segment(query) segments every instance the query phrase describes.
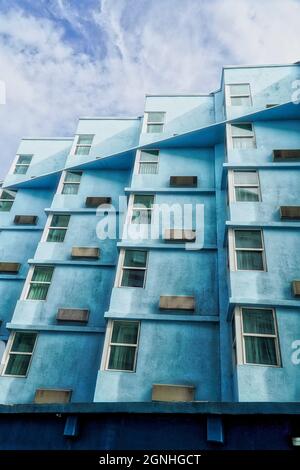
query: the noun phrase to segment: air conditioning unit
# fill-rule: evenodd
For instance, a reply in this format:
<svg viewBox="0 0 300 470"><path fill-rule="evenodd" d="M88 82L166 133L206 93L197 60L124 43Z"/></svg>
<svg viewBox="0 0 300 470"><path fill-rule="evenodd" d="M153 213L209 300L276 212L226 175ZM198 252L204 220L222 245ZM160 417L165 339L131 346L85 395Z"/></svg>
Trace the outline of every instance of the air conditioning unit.
<svg viewBox="0 0 300 470"><path fill-rule="evenodd" d="M97 247L73 247L72 250L71 255L73 259L87 258L92 259L99 259L100 255L100 249Z"/></svg>
<svg viewBox="0 0 300 470"><path fill-rule="evenodd" d="M190 402L194 401L195 397L195 386L180 385L166 384L153 384L152 389L152 401L173 402Z"/></svg>
<svg viewBox="0 0 300 470"><path fill-rule="evenodd" d="M111 204L111 197L87 197L86 200L86 207L91 208L96 208L101 205L104 204Z"/></svg>
<svg viewBox="0 0 300 470"><path fill-rule="evenodd" d="M66 308L59 308L58 311L56 318L57 321L63 321L76 322L87 323L89 319L89 311L88 309Z"/></svg>
<svg viewBox="0 0 300 470"><path fill-rule="evenodd" d="M194 311L195 309L195 298L192 296L160 296L159 308L162 310L185 310Z"/></svg>
<svg viewBox="0 0 300 470"><path fill-rule="evenodd" d="M300 150L298 149L292 149L288 150L273 150L273 158L274 162L296 161L300 161Z"/></svg>
<svg viewBox="0 0 300 470"><path fill-rule="evenodd" d="M0 262L0 274L16 274L19 272L21 265L20 263L10 262Z"/></svg>
<svg viewBox="0 0 300 470"><path fill-rule="evenodd" d="M170 179L170 186L173 187L197 187L197 176L171 176Z"/></svg>
<svg viewBox="0 0 300 470"><path fill-rule="evenodd" d="M195 242L196 238L196 232L195 230L187 229L166 229L164 233L164 240L170 242L176 243L185 242Z"/></svg>
<svg viewBox="0 0 300 470"><path fill-rule="evenodd" d="M19 225L36 225L37 223L38 217L35 215L16 215L14 218L14 224Z"/></svg>
<svg viewBox="0 0 300 470"><path fill-rule="evenodd" d="M280 215L281 219L286 220L300 220L300 206L281 206L280 209Z"/></svg>
<svg viewBox="0 0 300 470"><path fill-rule="evenodd" d="M41 404L62 403L66 403L70 402L72 393L72 390L68 389L45 389L41 388L36 390L34 399L34 403Z"/></svg>
<svg viewBox="0 0 300 470"><path fill-rule="evenodd" d="M300 297L300 280L294 280L292 283L292 291L294 296L296 297Z"/></svg>

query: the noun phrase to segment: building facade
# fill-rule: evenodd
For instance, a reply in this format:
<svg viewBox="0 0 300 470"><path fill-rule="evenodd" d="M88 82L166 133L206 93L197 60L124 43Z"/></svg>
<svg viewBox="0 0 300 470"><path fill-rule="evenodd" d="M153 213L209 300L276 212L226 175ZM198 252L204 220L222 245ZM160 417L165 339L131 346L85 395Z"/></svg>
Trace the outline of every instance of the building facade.
<svg viewBox="0 0 300 470"><path fill-rule="evenodd" d="M0 189L0 294L1 350L0 402L5 404L180 401L215 402L299 402L300 396L300 115L295 88L300 77L300 65L224 67L220 90L206 95L180 95L146 96L144 116L133 118L80 118L74 138L27 138L22 140L10 170Z"/></svg>

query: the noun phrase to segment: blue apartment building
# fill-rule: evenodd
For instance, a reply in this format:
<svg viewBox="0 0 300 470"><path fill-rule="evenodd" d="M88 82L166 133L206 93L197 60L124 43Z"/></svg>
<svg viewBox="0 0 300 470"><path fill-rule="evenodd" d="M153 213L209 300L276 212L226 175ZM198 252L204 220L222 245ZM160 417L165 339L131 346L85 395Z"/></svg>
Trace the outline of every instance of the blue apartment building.
<svg viewBox="0 0 300 470"><path fill-rule="evenodd" d="M74 137L23 138L9 171L0 188L0 404L0 448L113 449L123 448L290 449L300 443L300 109L296 94L300 84L300 64L223 67L220 89L208 94L184 95L146 95L144 116L130 118L80 117ZM186 209L190 218L172 216L172 207ZM110 227L116 236L101 237L103 227ZM160 217L160 207L170 208L170 218ZM130 237L132 231L140 236Z"/></svg>

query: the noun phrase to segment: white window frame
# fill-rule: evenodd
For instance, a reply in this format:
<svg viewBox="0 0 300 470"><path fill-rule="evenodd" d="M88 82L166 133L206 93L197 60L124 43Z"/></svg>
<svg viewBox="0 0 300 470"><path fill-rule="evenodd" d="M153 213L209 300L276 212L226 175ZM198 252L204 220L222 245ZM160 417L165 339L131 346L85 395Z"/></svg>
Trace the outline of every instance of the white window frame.
<svg viewBox="0 0 300 470"><path fill-rule="evenodd" d="M0 188L0 202L11 202L12 204L9 210L10 211L0 211L1 212L10 212L11 209L15 201L17 194L17 190L13 190L9 189ZM14 199L7 199L2 197L4 191L8 192L12 191L15 192L15 195Z"/></svg>
<svg viewBox="0 0 300 470"><path fill-rule="evenodd" d="M73 145L73 147L71 150L71 154L76 157L87 157L90 155L91 147L92 147L95 135L96 134L92 134L83 133L79 134L76 134ZM92 138L91 144L80 144L78 143L81 136L82 137L84 136L88 136ZM76 151L78 147L89 147L89 151L88 154L82 154L84 155L76 154Z"/></svg>
<svg viewBox="0 0 300 470"><path fill-rule="evenodd" d="M263 367L282 368L282 362L280 350L279 338L277 321L275 309L270 307L263 307L241 306L236 306L234 310L234 315L232 321L234 321L236 337L235 335L236 343L236 355L237 365L256 366ZM275 339L275 344L277 364L259 364L246 362L246 353L245 342L244 338L248 336L253 337L266 337ZM262 309L272 311L274 328L275 334L244 333L243 326L243 309L260 310Z"/></svg>
<svg viewBox="0 0 300 470"><path fill-rule="evenodd" d="M262 272L267 272L267 266L265 249L264 236L263 230L260 228L246 228L238 227L233 229L229 229L228 234L229 256L229 265L231 271L242 272L259 272L264 273ZM263 266L264 270L246 270L238 269L237 264L237 251L248 251L261 252L262 254ZM259 231L261 234L262 248L236 248L235 243L235 231Z"/></svg>
<svg viewBox="0 0 300 470"><path fill-rule="evenodd" d="M226 124L226 131L227 149L234 150L242 151L246 150L250 151L251 150L255 150L257 147L256 136L253 122L237 122L235 123L233 122L229 124ZM240 125L249 125L249 123L252 127L252 135L251 137L239 136L232 136L232 128L235 124ZM243 138L248 139L252 138L254 144L252 148L250 147L245 149L237 148L233 146L233 142L234 138Z"/></svg>
<svg viewBox="0 0 300 470"><path fill-rule="evenodd" d="M115 283L115 287L121 288L124 289L144 289L146 284L146 280L148 268L149 258L149 250L144 249L140 250L136 248L125 248L120 251L116 277ZM145 268L136 267L124 268L127 269L141 270L145 271L143 287L139 287L123 286L121 284L123 275L125 256L125 252L126 250L131 251L144 251L147 253L146 258L146 264Z"/></svg>
<svg viewBox="0 0 300 470"><path fill-rule="evenodd" d="M27 173L28 169L31 164L33 156L33 154L29 154L19 153L21 154L17 154L16 157L13 167L13 174L18 175L24 175ZM30 162L25 164L19 163L18 162L20 157L30 157ZM26 172L24 173L15 173L15 171L17 168L18 167L26 167Z"/></svg>
<svg viewBox="0 0 300 470"><path fill-rule="evenodd" d="M145 111L144 118L144 125L143 132L149 134L157 134L148 132L148 125L157 124L158 126L158 124L162 125L162 130L158 132L160 134L164 132L166 120L166 113L167 112L158 110L158 111L153 111L148 110L150 111ZM149 114L151 113L163 113L163 120L161 121L149 121Z"/></svg>
<svg viewBox="0 0 300 470"><path fill-rule="evenodd" d="M37 302L43 302L47 300L51 284L52 284L53 276L55 271L55 267L53 265L49 264L37 264L35 265L30 267L27 277L25 281L24 287L20 298L21 300L25 300ZM45 299L28 299L27 297L32 283L38 284L48 284L49 286L46 297ZM53 268L52 276L50 282L44 282L40 281L36 282L37 281L32 281L33 274L35 269L35 267L49 267Z"/></svg>
<svg viewBox="0 0 300 470"><path fill-rule="evenodd" d="M135 166L134 170L134 174L145 176L152 175L150 176L157 175L159 172L160 150L161 149L156 149L153 148L149 149L141 149L137 151ZM144 151L148 151L146 150L157 151L158 153L157 158L157 162L149 161L150 162L144 161L142 163L141 158L141 153ZM141 164L143 164L146 163L152 164L155 163L156 165L157 170L156 173L140 173Z"/></svg>
<svg viewBox="0 0 300 470"><path fill-rule="evenodd" d="M7 342L6 348L1 361L1 376L7 377L20 378L26 378L28 375L32 361L33 355L36 347L38 336L38 332L29 330L16 330L11 333L11 334ZM11 354L20 355L30 355L31 357L28 366L27 370L26 375L19 375L5 374L5 371ZM36 334L35 342L33 347L32 352L11 352L11 350L16 333L32 333Z"/></svg>
<svg viewBox="0 0 300 470"><path fill-rule="evenodd" d="M137 193L139 194L132 194L130 198L130 203L129 208L130 216L129 220L130 224L139 225L145 225L150 226L152 222L153 216L154 207L155 201L155 194L143 194ZM138 209L134 207L134 200L135 196L149 196L153 197L153 202L151 207L149 208L144 208ZM135 223L132 221L133 215L134 210L138 210L146 212L151 214L150 221L150 223L145 224L141 224ZM148 221L148 216L147 219Z"/></svg>
<svg viewBox="0 0 300 470"><path fill-rule="evenodd" d="M81 183L81 179L82 177L83 171L79 170L80 171L74 170L64 170L62 173L57 189L57 193L60 194L62 194L64 196L77 196L77 195L79 191L79 187ZM77 184L78 186L78 190L76 194L64 194L63 191L65 184ZM65 179L68 172L70 172L77 173L81 175L80 180L79 182L66 182Z"/></svg>
<svg viewBox="0 0 300 470"><path fill-rule="evenodd" d="M229 190L228 193L229 197L229 201L230 203L235 202L241 203L248 202L253 202L253 203L262 201L261 190L259 172L258 170L246 169L233 169L228 171L228 186ZM236 198L236 191L235 191L237 187L252 188L257 188L258 190L258 201L237 201ZM257 182L256 184L252 183L252 184L248 183L244 184L236 183L235 184L234 175L236 172L240 172L238 173L245 172L255 172L257 176Z"/></svg>
<svg viewBox="0 0 300 470"><path fill-rule="evenodd" d="M239 106L233 105L232 104L231 98L249 98L250 105L249 103L248 107L249 107L253 106L251 88L250 83L245 83L239 82L241 83L234 83L226 84L225 89L225 96L226 106L227 106L235 108L239 108ZM229 88L233 85L248 85L249 89L249 93L247 94L243 93L237 94L231 94L231 88ZM241 107L243 106L242 104Z"/></svg>
<svg viewBox="0 0 300 470"><path fill-rule="evenodd" d="M106 339L107 339L106 343L104 359L102 366L104 371L111 372L116 372L135 373L136 371L137 359L139 343L141 325L141 321L138 320L124 319L119 318L119 319L110 320L106 332ZM110 356L111 346L124 346L135 347L134 366L132 370L116 369L110 369L108 368ZM138 323L138 329L137 340L136 344L120 343L112 343L112 338L114 323L119 321L123 322Z"/></svg>
<svg viewBox="0 0 300 470"><path fill-rule="evenodd" d="M48 217L44 232L42 237L42 241L44 242L51 243L63 243L65 240L65 238L63 242L52 242L47 240L49 232L51 229L64 230L64 231L67 232L68 226L66 227L56 227L52 226L52 221L54 216L69 216L69 220L68 225L69 225L71 217L72 216L68 213L60 213L52 212ZM65 232L65 236L66 236L66 233Z"/></svg>

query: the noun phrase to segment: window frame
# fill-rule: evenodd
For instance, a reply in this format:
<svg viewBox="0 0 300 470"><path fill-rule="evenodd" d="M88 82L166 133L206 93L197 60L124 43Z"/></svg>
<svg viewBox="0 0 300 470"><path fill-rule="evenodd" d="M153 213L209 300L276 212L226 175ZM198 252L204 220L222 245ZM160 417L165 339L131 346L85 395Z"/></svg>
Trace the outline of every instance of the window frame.
<svg viewBox="0 0 300 470"><path fill-rule="evenodd" d="M68 227L70 222L71 216L69 213L57 213L55 212L50 215L49 215L45 229L45 232L42 238L42 241L48 243L64 243ZM63 241L61 242L54 241L48 240L48 238L50 230L55 230L64 230L65 232L65 236ZM55 227L51 225L54 216L69 216L69 218L68 225L65 227Z"/></svg>
<svg viewBox="0 0 300 470"><path fill-rule="evenodd" d="M1 376L5 377L22 378L27 378L31 365L37 342L39 334L37 331L29 330L14 330L11 334L7 342L6 348L2 358L1 365ZM28 365L27 370L25 375L6 374L5 372L11 355L26 355L31 356ZM12 348L16 333L33 333L36 335L34 344L32 352L11 352L11 348Z"/></svg>
<svg viewBox="0 0 300 470"><path fill-rule="evenodd" d="M73 156L80 157L88 157L90 154L91 148L93 144L93 139L94 141L95 134L76 134L76 135L73 148L72 151ZM79 143L80 137L85 137L83 136L88 137L86 136L91 137L91 144L81 144ZM78 148L84 148L82 147L86 148L90 148L89 149L88 153L84 154L80 154L76 153Z"/></svg>
<svg viewBox="0 0 300 470"><path fill-rule="evenodd" d="M234 150L242 151L246 150L250 151L251 150L255 150L257 147L256 135L254 123L252 122L237 122L235 123L234 122L226 124L227 149ZM236 126L234 125L251 125L252 129L252 135L249 137L241 135L242 136L235 135L234 137L232 134L232 126ZM253 147L246 148L242 148L234 147L234 139L237 138L253 139Z"/></svg>
<svg viewBox="0 0 300 470"><path fill-rule="evenodd" d="M11 203L11 205L9 209L4 211L0 209L0 212L10 212L11 209L15 201L17 194L17 190L14 190L2 188L0 186L0 202L7 202ZM2 198L3 192L9 192L11 191L15 193L15 195L13 199Z"/></svg>
<svg viewBox="0 0 300 470"><path fill-rule="evenodd" d="M260 181L259 171L258 170L248 169L232 169L228 171L229 200L231 203L234 202L241 203L248 202L253 203L262 202L261 188ZM256 201L238 201L236 198L236 188L240 188L238 187L249 188L257 188L258 190L258 200ZM244 184L239 183L235 183L235 179L234 177L236 172L242 173L243 172L249 172L256 173L257 177L257 183L255 184L246 183Z"/></svg>
<svg viewBox="0 0 300 470"><path fill-rule="evenodd" d="M64 196L70 196L74 195L75 196L78 194L82 176L83 172L84 171L69 170L65 170L62 175L61 181L60 181L58 189L58 193L63 195ZM65 181L65 179L67 175L67 173L75 173L80 174L80 181L76 182L71 182ZM77 185L78 188L76 193L68 194L63 193L63 192L65 185Z"/></svg>
<svg viewBox="0 0 300 470"><path fill-rule="evenodd" d="M159 149L155 149L150 148L152 149L142 149L138 150L137 160L137 164L135 170L135 174L143 175L157 175L159 172L160 151ZM141 157L142 153L143 152L148 150L154 151L158 152L157 158L157 162L149 161L141 161ZM154 173L140 173L141 165L146 164L154 164L155 162L156 168L156 172Z"/></svg>
<svg viewBox="0 0 300 470"><path fill-rule="evenodd" d="M120 252L117 270L117 273L115 283L115 287L121 288L124 289L145 289L149 260L149 250L144 249L130 248L123 248ZM127 269L141 270L145 271L143 286L141 287L127 286L123 286L121 285L123 276L124 266L125 257L126 251L141 251L146 252L146 266L143 268L138 267L134 267L124 268Z"/></svg>
<svg viewBox="0 0 300 470"><path fill-rule="evenodd" d="M137 320L129 320L119 318L121 319L116 319L110 320L110 323L107 328L107 339L105 359L103 366L103 369L108 372L119 372L134 373L136 372L137 360L138 351L140 335L141 325L141 321ZM135 347L134 365L132 370L118 369L110 369L108 368L110 357L111 350L111 346ZM112 343L112 338L114 326L115 322L119 322L138 323L138 330L136 344L122 343Z"/></svg>
<svg viewBox="0 0 300 470"><path fill-rule="evenodd" d="M32 301L36 302L37 301L41 301L43 302L47 300L53 277L55 270L55 266L50 264L36 264L30 268L26 279L22 293L20 298L21 300ZM49 285L45 299L28 299L28 295L30 290L31 284L37 284L41 284L45 285L45 284ZM37 282L32 280L34 272L36 267L48 267L53 268L50 282L37 281Z"/></svg>
<svg viewBox="0 0 300 470"><path fill-rule="evenodd" d="M278 328L276 312L275 308L271 307L264 307L242 306L236 306L234 311L233 318L233 322L235 327L236 337L235 335L236 343L236 361L237 365L256 366L263 367L282 368L282 361L280 345ZM261 364L246 362L246 356L245 337L252 337L273 338L275 343L276 358L277 362L276 364ZM243 309L252 310L268 310L272 312L274 329L274 334L245 333L244 334L243 315Z"/></svg>
<svg viewBox="0 0 300 470"><path fill-rule="evenodd" d="M31 164L33 156L33 154L25 154L21 153L16 155L16 160L13 167L13 174L16 175L24 175L27 173L28 169ZM18 163L20 157L30 157L30 162L25 164L23 163ZM26 167L26 171L24 173L20 173L16 172L16 169L20 167Z"/></svg>
<svg viewBox="0 0 300 470"><path fill-rule="evenodd" d="M267 265L265 248L263 228L253 228L235 227L237 228L230 229L228 233L230 258L230 270L238 272L267 272ZM237 256L237 251L249 251L260 252L262 253L263 269L261 270L256 270L252 269L250 270L238 269ZM235 233L237 231L259 231L261 234L262 248L236 248Z"/></svg>
<svg viewBox="0 0 300 470"><path fill-rule="evenodd" d="M250 83L245 83L239 82L241 83L234 83L226 84L226 92L225 90L226 98L226 105L233 108L237 108L245 106L246 107L252 107L253 105L251 89ZM246 93L234 94L231 93L231 86L232 86L236 85L248 85L249 89L249 93L247 95ZM249 98L249 105L233 105L232 102L232 98Z"/></svg>
<svg viewBox="0 0 300 470"><path fill-rule="evenodd" d="M130 224L139 225L143 225L150 226L152 222L155 200L155 194L137 194L133 193L130 202L130 213L129 222ZM149 208L144 208L138 209L134 207L134 202L135 196L149 196L153 197L153 202L151 207ZM137 223L133 222L133 211L138 210L146 212L149 214L150 212L150 222L148 223ZM147 215L147 219L148 221L148 217Z"/></svg>
<svg viewBox="0 0 300 470"><path fill-rule="evenodd" d="M164 132L166 120L166 111L155 111L151 110L153 111L145 111L145 115L146 115L144 132L148 134L159 134ZM163 120L161 121L149 121L149 114L151 114L152 113L163 113ZM148 126L150 125L161 125L162 127L160 131L158 132L149 132L148 130Z"/></svg>

